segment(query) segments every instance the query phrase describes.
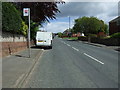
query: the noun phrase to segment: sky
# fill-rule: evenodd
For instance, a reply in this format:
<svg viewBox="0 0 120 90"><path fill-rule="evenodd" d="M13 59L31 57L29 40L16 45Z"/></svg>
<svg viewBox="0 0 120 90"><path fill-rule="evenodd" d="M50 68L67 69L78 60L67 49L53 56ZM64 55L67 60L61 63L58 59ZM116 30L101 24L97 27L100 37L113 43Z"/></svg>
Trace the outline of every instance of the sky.
<svg viewBox="0 0 120 90"><path fill-rule="evenodd" d="M97 18L102 20L107 24L109 24L109 20L110 21L118 16L118 10L119 12L118 5L119 7L118 2L119 1L103 2L104 1L100 2L94 2L95 0L92 2L87 2L89 1L83 2L69 2L66 0L65 1L67 2L64 4L60 4L58 5L58 9L59 9L61 13L59 13L56 15L56 19L54 20L50 20L50 23L45 24L44 26L45 27L40 29L45 30L46 30L46 31L55 33L62 32L69 28L69 16L70 18L70 27L72 28L74 25L74 20L78 18L80 18L84 16L88 16L88 17L92 16L97 17Z"/></svg>

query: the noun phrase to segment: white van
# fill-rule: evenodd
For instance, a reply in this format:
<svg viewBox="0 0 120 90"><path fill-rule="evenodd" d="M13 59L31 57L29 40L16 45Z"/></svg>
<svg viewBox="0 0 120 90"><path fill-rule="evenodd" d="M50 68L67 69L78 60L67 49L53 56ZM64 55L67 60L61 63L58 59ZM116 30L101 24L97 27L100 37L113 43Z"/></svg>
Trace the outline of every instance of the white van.
<svg viewBox="0 0 120 90"><path fill-rule="evenodd" d="M52 32L42 32L38 31L36 34L36 46L45 46L51 48L52 48Z"/></svg>

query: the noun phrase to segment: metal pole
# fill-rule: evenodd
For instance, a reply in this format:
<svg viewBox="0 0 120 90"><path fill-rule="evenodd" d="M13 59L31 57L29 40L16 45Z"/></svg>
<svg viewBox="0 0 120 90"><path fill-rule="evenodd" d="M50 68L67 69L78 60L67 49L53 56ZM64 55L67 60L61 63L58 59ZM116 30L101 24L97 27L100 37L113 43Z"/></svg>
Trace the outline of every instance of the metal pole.
<svg viewBox="0 0 120 90"><path fill-rule="evenodd" d="M70 15L69 17L69 32L70 30Z"/></svg>
<svg viewBox="0 0 120 90"><path fill-rule="evenodd" d="M31 56L31 50L30 45L31 47L30 40L30 7L29 10L29 18L28 16L29 22L29 28L28 33L28 37L29 49L29 59Z"/></svg>
<svg viewBox="0 0 120 90"><path fill-rule="evenodd" d="M69 17L69 38L70 36L70 15Z"/></svg>

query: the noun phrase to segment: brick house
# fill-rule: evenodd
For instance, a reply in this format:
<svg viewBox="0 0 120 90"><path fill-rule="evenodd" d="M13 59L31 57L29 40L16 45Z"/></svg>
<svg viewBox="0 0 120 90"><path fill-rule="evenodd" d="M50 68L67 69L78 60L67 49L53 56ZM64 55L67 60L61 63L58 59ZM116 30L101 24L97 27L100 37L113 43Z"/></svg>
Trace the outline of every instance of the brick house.
<svg viewBox="0 0 120 90"><path fill-rule="evenodd" d="M111 35L115 33L120 32L120 16L118 16L118 17L114 19L109 22L109 35Z"/></svg>

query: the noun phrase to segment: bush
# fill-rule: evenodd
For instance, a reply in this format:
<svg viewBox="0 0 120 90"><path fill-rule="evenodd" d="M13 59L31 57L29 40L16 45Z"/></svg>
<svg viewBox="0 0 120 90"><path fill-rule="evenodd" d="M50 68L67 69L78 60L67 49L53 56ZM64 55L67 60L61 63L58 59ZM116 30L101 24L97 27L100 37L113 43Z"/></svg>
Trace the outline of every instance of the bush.
<svg viewBox="0 0 120 90"><path fill-rule="evenodd" d="M120 38L120 31L119 33L115 33L110 36L112 38Z"/></svg>
<svg viewBox="0 0 120 90"><path fill-rule="evenodd" d="M84 41L88 41L88 38L85 36L81 36L77 38L79 39L78 40Z"/></svg>
<svg viewBox="0 0 120 90"><path fill-rule="evenodd" d="M60 37L61 38L63 34L60 32L58 33L58 37Z"/></svg>
<svg viewBox="0 0 120 90"><path fill-rule="evenodd" d="M28 26L26 25L24 21L22 21L22 25L20 31L22 34L26 36L27 34Z"/></svg>
<svg viewBox="0 0 120 90"><path fill-rule="evenodd" d="M7 31L13 33L21 33L20 29L21 29L22 24L22 20L21 16L20 11L19 11L16 9L14 4L7 2L3 2L2 5L2 29L3 31Z"/></svg>
<svg viewBox="0 0 120 90"><path fill-rule="evenodd" d="M90 37L97 37L97 35L95 34L89 34Z"/></svg>

